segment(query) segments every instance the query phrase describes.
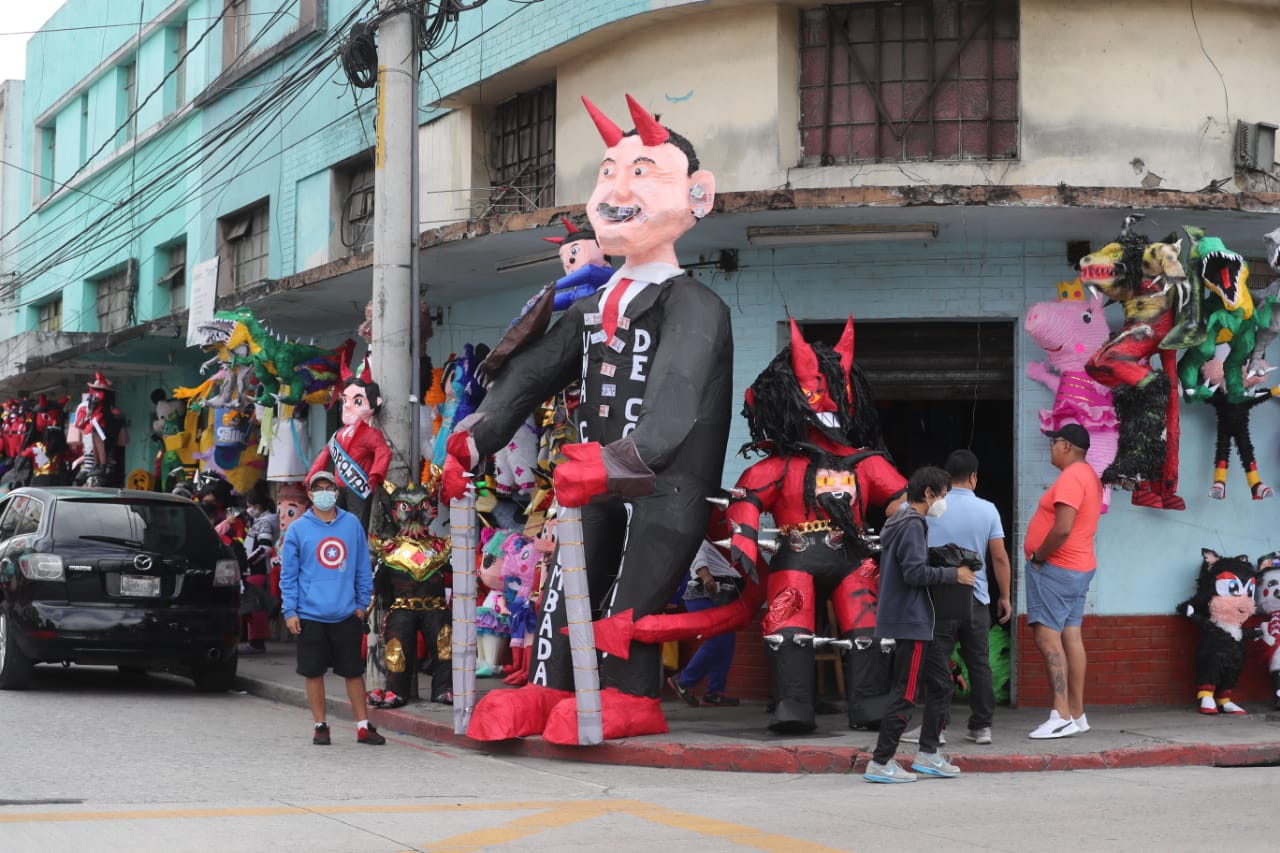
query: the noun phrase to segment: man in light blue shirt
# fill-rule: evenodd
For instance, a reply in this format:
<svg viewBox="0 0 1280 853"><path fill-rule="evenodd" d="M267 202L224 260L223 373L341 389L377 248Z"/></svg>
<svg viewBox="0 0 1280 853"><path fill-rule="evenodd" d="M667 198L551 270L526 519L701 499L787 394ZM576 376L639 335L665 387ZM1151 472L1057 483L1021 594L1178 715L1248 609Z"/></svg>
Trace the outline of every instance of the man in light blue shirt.
<svg viewBox="0 0 1280 853"><path fill-rule="evenodd" d="M1011 567L999 514L994 504L975 495L979 459L970 450L960 449L950 454L944 467L952 479L952 487L947 496L947 508L943 516L928 518L928 545L932 547L953 543L984 556L991 552L986 564L993 567L998 591L998 619L1001 624L1007 623L1012 615L1010 580ZM961 645L961 653L969 673L971 712L966 739L979 744L991 744L991 727L995 704L993 681L989 658L990 609L991 591L985 566L976 573L970 617L967 622L938 623L935 635L935 642L952 643L957 638Z"/></svg>

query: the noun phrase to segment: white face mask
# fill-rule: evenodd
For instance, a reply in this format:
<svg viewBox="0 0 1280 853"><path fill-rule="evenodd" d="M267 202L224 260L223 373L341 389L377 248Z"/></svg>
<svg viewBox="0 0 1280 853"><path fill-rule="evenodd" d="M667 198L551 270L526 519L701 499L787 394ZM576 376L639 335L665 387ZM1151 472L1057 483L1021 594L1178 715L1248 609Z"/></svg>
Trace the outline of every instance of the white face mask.
<svg viewBox="0 0 1280 853"><path fill-rule="evenodd" d="M933 518L939 518L946 512L946 496L940 498L928 507L927 516Z"/></svg>

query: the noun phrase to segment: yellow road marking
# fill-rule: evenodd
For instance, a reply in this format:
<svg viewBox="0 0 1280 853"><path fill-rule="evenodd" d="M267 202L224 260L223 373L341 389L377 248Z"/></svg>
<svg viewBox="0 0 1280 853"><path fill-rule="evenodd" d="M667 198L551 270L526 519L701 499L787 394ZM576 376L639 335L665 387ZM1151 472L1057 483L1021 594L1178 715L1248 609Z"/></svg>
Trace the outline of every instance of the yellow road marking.
<svg viewBox="0 0 1280 853"><path fill-rule="evenodd" d="M610 814L623 814L703 836L723 839L742 846L777 853L840 853L840 849L759 830L745 826L633 800L575 800L571 801L528 801L444 804L276 806L191 809L152 809L82 812L34 812L0 813L0 824L164 820L184 819L366 814L414 814L511 811L534 812L493 827L468 832L425 844L422 849L436 853L465 853L529 838L533 835Z"/></svg>
<svg viewBox="0 0 1280 853"><path fill-rule="evenodd" d="M526 840L537 833L564 827L615 811L608 801L572 801L556 804L547 804L548 808L533 814L513 819L499 826L467 832L438 841L424 844L422 849L431 853L468 853L519 840Z"/></svg>
<svg viewBox="0 0 1280 853"><path fill-rule="evenodd" d="M838 853L839 849L786 836L763 832L752 828L715 819L667 809L645 803L635 803L625 812L652 822L712 837L721 838L740 845L778 853Z"/></svg>

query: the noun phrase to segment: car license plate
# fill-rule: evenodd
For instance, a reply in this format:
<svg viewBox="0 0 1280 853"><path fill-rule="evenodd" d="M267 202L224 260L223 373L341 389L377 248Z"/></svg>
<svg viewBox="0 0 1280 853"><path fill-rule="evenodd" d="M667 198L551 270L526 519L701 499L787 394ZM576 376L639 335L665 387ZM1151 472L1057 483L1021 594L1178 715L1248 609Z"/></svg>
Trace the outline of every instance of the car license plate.
<svg viewBox="0 0 1280 853"><path fill-rule="evenodd" d="M160 593L160 577L125 575L120 575L120 592L121 596L144 597L158 597Z"/></svg>

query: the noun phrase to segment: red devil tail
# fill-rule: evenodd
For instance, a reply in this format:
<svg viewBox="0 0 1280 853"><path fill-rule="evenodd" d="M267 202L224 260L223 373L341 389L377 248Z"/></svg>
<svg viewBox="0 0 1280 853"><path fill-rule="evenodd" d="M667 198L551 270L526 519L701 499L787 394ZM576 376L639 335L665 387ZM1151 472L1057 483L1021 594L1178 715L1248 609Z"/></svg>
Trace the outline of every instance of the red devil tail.
<svg viewBox="0 0 1280 853"><path fill-rule="evenodd" d="M633 619L633 611L629 609L592 623L597 650L628 660L632 641L652 644L718 635L741 629L757 616L764 599L764 588L762 584L748 583L739 598L725 605L697 612L678 614L656 614Z"/></svg>

